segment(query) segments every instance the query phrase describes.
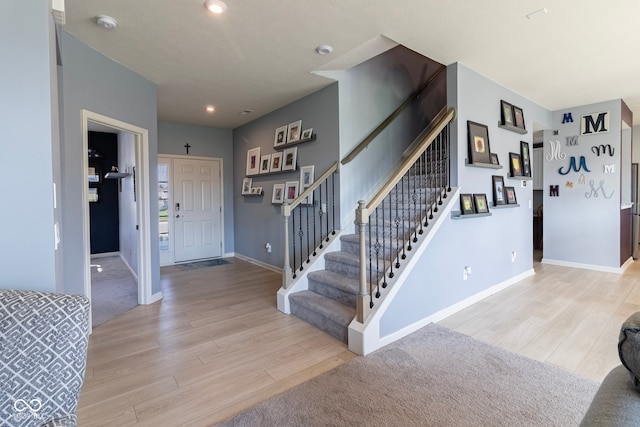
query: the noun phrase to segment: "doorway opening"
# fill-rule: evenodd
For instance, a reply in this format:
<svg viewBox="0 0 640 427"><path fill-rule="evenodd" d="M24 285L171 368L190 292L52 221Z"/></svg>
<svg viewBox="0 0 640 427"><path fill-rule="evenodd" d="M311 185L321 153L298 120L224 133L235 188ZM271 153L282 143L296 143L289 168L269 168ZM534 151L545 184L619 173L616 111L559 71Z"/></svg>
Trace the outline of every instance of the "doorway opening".
<svg viewBox="0 0 640 427"><path fill-rule="evenodd" d="M138 304L149 304L161 298L161 293L152 296L151 269L151 242L150 227L151 221L150 208L149 177L148 130L140 127L86 110L82 110L83 166L83 188L88 188L89 176L89 158L87 154L89 149L88 137L90 125L103 126L129 135L133 142L136 169L129 172L134 175L135 213L135 226L137 234L134 245L137 256L136 262L138 283ZM84 294L91 300L91 278L90 223L89 200L95 196L86 189L83 193L83 254L84 276ZM107 171L101 171L103 179Z"/></svg>

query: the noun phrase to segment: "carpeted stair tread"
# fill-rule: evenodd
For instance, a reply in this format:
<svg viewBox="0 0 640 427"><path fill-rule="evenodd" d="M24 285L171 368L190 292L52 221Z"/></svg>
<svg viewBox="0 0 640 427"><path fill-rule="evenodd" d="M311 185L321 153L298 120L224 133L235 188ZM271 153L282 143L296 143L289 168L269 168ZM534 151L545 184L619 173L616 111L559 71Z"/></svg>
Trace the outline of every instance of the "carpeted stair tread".
<svg viewBox="0 0 640 427"><path fill-rule="evenodd" d="M307 290L295 293L290 296L291 312L298 317L341 340L347 343L348 333L348 326L356 315L356 311L355 307L351 307L320 295L312 291Z"/></svg>

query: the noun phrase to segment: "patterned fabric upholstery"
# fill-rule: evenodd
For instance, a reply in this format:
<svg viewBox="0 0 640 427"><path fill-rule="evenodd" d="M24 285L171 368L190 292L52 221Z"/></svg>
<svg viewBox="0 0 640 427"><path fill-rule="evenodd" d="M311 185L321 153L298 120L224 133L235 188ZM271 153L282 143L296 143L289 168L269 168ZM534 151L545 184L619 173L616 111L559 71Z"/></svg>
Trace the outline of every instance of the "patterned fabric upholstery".
<svg viewBox="0 0 640 427"><path fill-rule="evenodd" d="M75 426L77 406L85 371L88 341L89 300L85 296L10 290L0 290L0 426Z"/></svg>

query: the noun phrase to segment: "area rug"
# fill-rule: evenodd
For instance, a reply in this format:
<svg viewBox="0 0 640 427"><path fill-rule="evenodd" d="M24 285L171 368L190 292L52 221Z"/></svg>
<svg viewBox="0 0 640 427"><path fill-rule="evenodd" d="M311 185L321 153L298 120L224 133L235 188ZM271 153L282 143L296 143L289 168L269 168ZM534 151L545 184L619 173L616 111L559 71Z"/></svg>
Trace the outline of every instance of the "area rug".
<svg viewBox="0 0 640 427"><path fill-rule="evenodd" d="M231 263L225 259L217 258L216 259L204 260L205 261L192 262L181 264L176 264L175 266L182 271L194 270L195 269L212 267Z"/></svg>
<svg viewBox="0 0 640 427"><path fill-rule="evenodd" d="M366 357L358 357L337 368L270 399L220 424L224 426L459 426L578 426L598 387L597 383L568 372L487 344L440 326L432 324Z"/></svg>

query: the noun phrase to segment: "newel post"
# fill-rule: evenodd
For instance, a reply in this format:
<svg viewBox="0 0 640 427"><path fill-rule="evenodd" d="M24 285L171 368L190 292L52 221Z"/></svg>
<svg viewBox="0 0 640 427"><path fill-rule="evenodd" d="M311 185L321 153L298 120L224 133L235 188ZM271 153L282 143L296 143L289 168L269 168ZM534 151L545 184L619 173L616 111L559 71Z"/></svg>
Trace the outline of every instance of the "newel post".
<svg viewBox="0 0 640 427"><path fill-rule="evenodd" d="M359 200L356 212L356 223L359 229L359 293L357 299L357 322L364 323L368 316L370 311L370 298L369 291L367 287L366 266L366 228L369 221L369 213L363 200Z"/></svg>
<svg viewBox="0 0 640 427"><path fill-rule="evenodd" d="M291 211L290 206L288 201L284 201L281 210L283 216L284 222L284 260L282 281L282 285L286 290L292 281L292 272L290 264L289 243L289 233L288 229L289 219L291 215Z"/></svg>

